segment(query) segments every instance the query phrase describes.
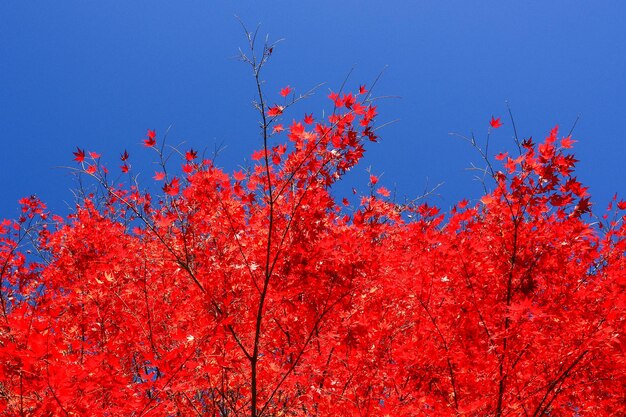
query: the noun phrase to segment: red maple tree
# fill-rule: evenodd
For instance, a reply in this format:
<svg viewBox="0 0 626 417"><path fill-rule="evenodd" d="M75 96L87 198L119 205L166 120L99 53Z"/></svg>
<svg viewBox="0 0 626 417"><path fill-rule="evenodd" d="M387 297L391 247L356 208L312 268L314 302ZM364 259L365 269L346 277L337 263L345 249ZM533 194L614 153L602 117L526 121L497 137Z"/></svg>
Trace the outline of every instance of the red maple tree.
<svg viewBox="0 0 626 417"><path fill-rule="evenodd" d="M377 141L373 125L377 111L364 85L357 94L331 93L334 111L323 121L309 115L285 128L278 123L299 98L289 86L280 91L284 104L267 103L260 72L274 48L270 44L257 56L243 56L255 72L262 143L249 166L230 175L190 150L182 153L180 175L173 176L164 164L154 178L162 183L162 192L147 193L136 186L114 186L98 154L74 151L80 170L100 184L101 195L86 195L70 217L52 216L36 197L22 199L23 217L2 222L0 242L0 413L9 416L487 416L613 416L626 414L625 345L626 226L623 215L626 204L615 201L612 218L592 218L587 190L575 179L570 137L559 139L555 128L543 143L523 140L516 155L500 154L501 168L494 166L481 148L493 186L475 205L464 200L447 213L427 204L397 204L375 176L369 177L372 190L354 206L331 195L331 186L361 159L366 141ZM164 161L163 139L150 129L144 142ZM131 172L127 151L121 156L123 173ZM36 263L26 251L25 242L40 255ZM491 127L500 127L500 120L492 118Z"/></svg>

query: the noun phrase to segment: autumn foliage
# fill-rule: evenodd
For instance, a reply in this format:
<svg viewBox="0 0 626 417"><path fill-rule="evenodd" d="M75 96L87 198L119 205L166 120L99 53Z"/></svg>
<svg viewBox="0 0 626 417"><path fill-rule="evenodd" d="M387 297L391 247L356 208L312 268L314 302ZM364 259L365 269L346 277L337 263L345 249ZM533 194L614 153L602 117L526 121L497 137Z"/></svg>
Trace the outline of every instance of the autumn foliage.
<svg viewBox="0 0 626 417"><path fill-rule="evenodd" d="M626 414L625 334L626 276L626 204L616 200L605 218L593 218L586 188L573 176L572 138L559 136L556 127L544 141L520 140L517 153L485 157L491 191L473 203L462 201L445 213L430 204L398 204L375 176L370 176L370 190L357 201L331 195L332 186L360 161L368 141L377 141L375 130L376 109L365 86L354 93L331 93L333 111L324 120L308 115L283 127L291 108L300 98L287 86L267 99L260 87L257 106L261 123L261 145L249 165L229 174L192 150L180 150L180 169L163 164L154 179L162 188L157 192L142 191L133 181L118 186L98 154L78 148L73 154L80 171L99 185L100 194L86 195L67 218L51 215L35 196L22 200L22 218L1 224L0 414L9 416L614 416ZM162 161L167 150L162 137L150 129L142 144ZM259 58L247 57L259 87L261 69L273 50L266 46ZM132 175L128 151L120 156L122 175ZM491 118L491 130L502 127L500 119Z"/></svg>

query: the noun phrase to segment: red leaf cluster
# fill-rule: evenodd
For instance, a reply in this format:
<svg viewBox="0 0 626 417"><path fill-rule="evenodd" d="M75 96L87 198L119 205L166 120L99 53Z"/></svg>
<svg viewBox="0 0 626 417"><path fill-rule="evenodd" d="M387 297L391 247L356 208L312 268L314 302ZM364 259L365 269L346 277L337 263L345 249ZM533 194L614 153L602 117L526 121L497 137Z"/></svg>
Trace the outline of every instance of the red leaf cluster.
<svg viewBox="0 0 626 417"><path fill-rule="evenodd" d="M144 145L147 147L154 147L156 144L156 132L153 130L148 129L146 134L146 138L144 140Z"/></svg>
<svg viewBox="0 0 626 417"><path fill-rule="evenodd" d="M494 189L474 205L464 200L446 214L431 205L396 205L377 176L369 176L370 185L378 188L355 206L331 193L331 186L363 157L365 140L375 140L372 125L377 110L367 101L358 101L367 92L363 86L358 95L330 95L336 110L326 121L295 122L286 129L288 143L269 145L254 153L251 167L228 174L207 162L195 165L196 151L184 153L186 176L166 178L164 171L154 174L168 198L104 183L106 201L85 200L68 219L48 218L45 207L34 197L24 199L22 220L0 224L0 414L14 416L84 415L97 416L168 416L172 415L243 416L541 416L613 416L625 414L626 228L622 211L600 229L584 214L592 209L585 188L572 175L576 160L563 151L573 143L568 137L558 142L556 129L539 146L525 140L520 156L498 155L506 168L494 176ZM22 250L25 238L33 238L43 261L34 263ZM155 146L155 131L148 131L145 146ZM74 159L84 163L85 152L77 148ZM282 113L280 106L268 109L270 118ZM618 210L625 210L626 203L615 200Z"/></svg>

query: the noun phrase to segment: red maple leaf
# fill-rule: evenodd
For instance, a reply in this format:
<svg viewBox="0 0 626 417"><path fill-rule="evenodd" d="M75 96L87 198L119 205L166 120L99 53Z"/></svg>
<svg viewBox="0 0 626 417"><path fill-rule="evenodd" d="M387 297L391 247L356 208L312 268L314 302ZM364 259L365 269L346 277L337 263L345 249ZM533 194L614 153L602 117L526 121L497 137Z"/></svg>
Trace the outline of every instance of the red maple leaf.
<svg viewBox="0 0 626 417"><path fill-rule="evenodd" d="M156 139L155 141L156 132L153 130L148 129L147 131L146 138L144 141L145 146L150 147L152 147L156 145Z"/></svg>
<svg viewBox="0 0 626 417"><path fill-rule="evenodd" d="M306 115L305 113L304 122L306 124L312 124L314 120L312 114L311 114Z"/></svg>
<svg viewBox="0 0 626 417"><path fill-rule="evenodd" d="M121 167L121 171L124 173L128 173L129 171L129 166L127 164L123 164Z"/></svg>
<svg viewBox="0 0 626 417"><path fill-rule="evenodd" d="M561 139L561 147L565 149L569 149L573 147L573 144L577 141L572 140L570 135L566 137Z"/></svg>
<svg viewBox="0 0 626 417"><path fill-rule="evenodd" d="M233 176L236 181L241 181L245 179L246 177L245 173L244 173L241 171L235 171L234 173L233 171Z"/></svg>
<svg viewBox="0 0 626 417"><path fill-rule="evenodd" d="M374 118L377 114L376 110L376 106L369 106L366 111L364 117L368 121Z"/></svg>
<svg viewBox="0 0 626 417"><path fill-rule="evenodd" d="M165 177L165 173L163 172L155 172L155 176L154 174L153 179L157 180L158 181L163 180Z"/></svg>
<svg viewBox="0 0 626 417"><path fill-rule="evenodd" d="M166 183L163 187L163 191L167 194L171 196L176 196L179 192L180 187L179 180L178 178L174 178L170 181L172 182Z"/></svg>
<svg viewBox="0 0 626 417"><path fill-rule="evenodd" d="M129 155L127 151L128 150L124 150L124 154L123 152L120 156L121 161L123 161L123 162L127 160L128 160L129 156Z"/></svg>
<svg viewBox="0 0 626 417"><path fill-rule="evenodd" d="M292 90L290 86L286 86L280 90L280 94L282 97L286 97L290 94Z"/></svg>
<svg viewBox="0 0 626 417"><path fill-rule="evenodd" d="M86 172L93 175L94 174L96 173L97 169L98 168L94 165L88 165L86 169Z"/></svg>
<svg viewBox="0 0 626 417"><path fill-rule="evenodd" d="M362 115L365 113L366 107L361 104L362 103L356 102L352 105L352 109L354 113L358 115Z"/></svg>
<svg viewBox="0 0 626 417"><path fill-rule="evenodd" d="M583 214L588 213L591 211L591 205L592 205L589 199L590 198L582 198L582 200L581 198L576 206L575 205L574 211L572 214L576 217L577 217Z"/></svg>
<svg viewBox="0 0 626 417"><path fill-rule="evenodd" d="M262 149L253 152L251 158L256 161L256 160L260 160L266 156L266 154L264 150Z"/></svg>
<svg viewBox="0 0 626 417"><path fill-rule="evenodd" d="M379 187L377 190L377 193L384 197L388 197L390 196L390 192L387 188L383 187Z"/></svg>
<svg viewBox="0 0 626 417"><path fill-rule="evenodd" d="M192 161L192 160L196 159L197 155L197 151L193 150L193 148L188 151L187 151L185 155L185 159L188 161Z"/></svg>
<svg viewBox="0 0 626 417"><path fill-rule="evenodd" d="M85 153L84 149L81 149L77 147L77 150L72 154L75 156L74 160L80 163L83 163L85 158Z"/></svg>
<svg viewBox="0 0 626 417"><path fill-rule="evenodd" d="M491 127L495 129L496 129L502 126L502 122L500 121L500 117L496 118L495 118L492 116L490 123Z"/></svg>
<svg viewBox="0 0 626 417"><path fill-rule="evenodd" d="M483 204L487 206L493 204L496 200L493 196L492 194L485 194L480 200Z"/></svg>
<svg viewBox="0 0 626 417"><path fill-rule="evenodd" d="M270 117L275 117L281 115L283 112L284 108L283 106L275 105L275 106L268 108L267 115Z"/></svg>
<svg viewBox="0 0 626 417"><path fill-rule="evenodd" d="M338 93L332 92L331 92L328 97L330 99L334 102L334 105L338 108L339 108L343 107L344 103L343 99L341 98L340 97Z"/></svg>
<svg viewBox="0 0 626 417"><path fill-rule="evenodd" d="M343 95L342 100L343 104L349 109L352 109L352 107L356 102L356 100L354 96L350 93Z"/></svg>

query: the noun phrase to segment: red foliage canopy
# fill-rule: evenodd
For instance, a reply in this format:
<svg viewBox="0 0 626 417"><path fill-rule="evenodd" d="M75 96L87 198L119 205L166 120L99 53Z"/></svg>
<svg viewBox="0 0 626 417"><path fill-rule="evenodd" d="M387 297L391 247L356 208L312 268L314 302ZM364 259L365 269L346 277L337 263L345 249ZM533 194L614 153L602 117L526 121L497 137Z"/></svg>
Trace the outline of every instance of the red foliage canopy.
<svg viewBox="0 0 626 417"><path fill-rule="evenodd" d="M163 193L146 193L133 186L113 186L99 160L78 148L75 159L105 192L103 198L87 196L68 219L48 215L45 206L34 197L23 200L23 216L17 221L4 221L0 228L0 278L2 313L0 320L0 411L7 416L334 416L541 416L613 416L626 414L625 336L626 230L621 203L613 219L593 220L585 188L572 175L575 159L565 151L573 142L568 138L558 141L556 129L538 146L529 139L520 144L519 155L501 154L503 171L487 166L495 186L476 204L461 203L445 214L430 205L397 205L383 187L363 197L356 207L338 203L330 193L331 186L363 156L365 140L377 140L372 125L376 112L363 86L359 94L331 94L336 110L324 121L295 122L283 131L289 142L279 143L270 134L276 121L291 105L268 107L260 95L263 143L250 166L229 176L208 160L198 161L194 150L182 154L183 175L174 177L162 167ZM42 260L30 262L21 248L31 238ZM149 130L146 145L160 154L156 132ZM124 172L128 172L128 153L123 153Z"/></svg>

